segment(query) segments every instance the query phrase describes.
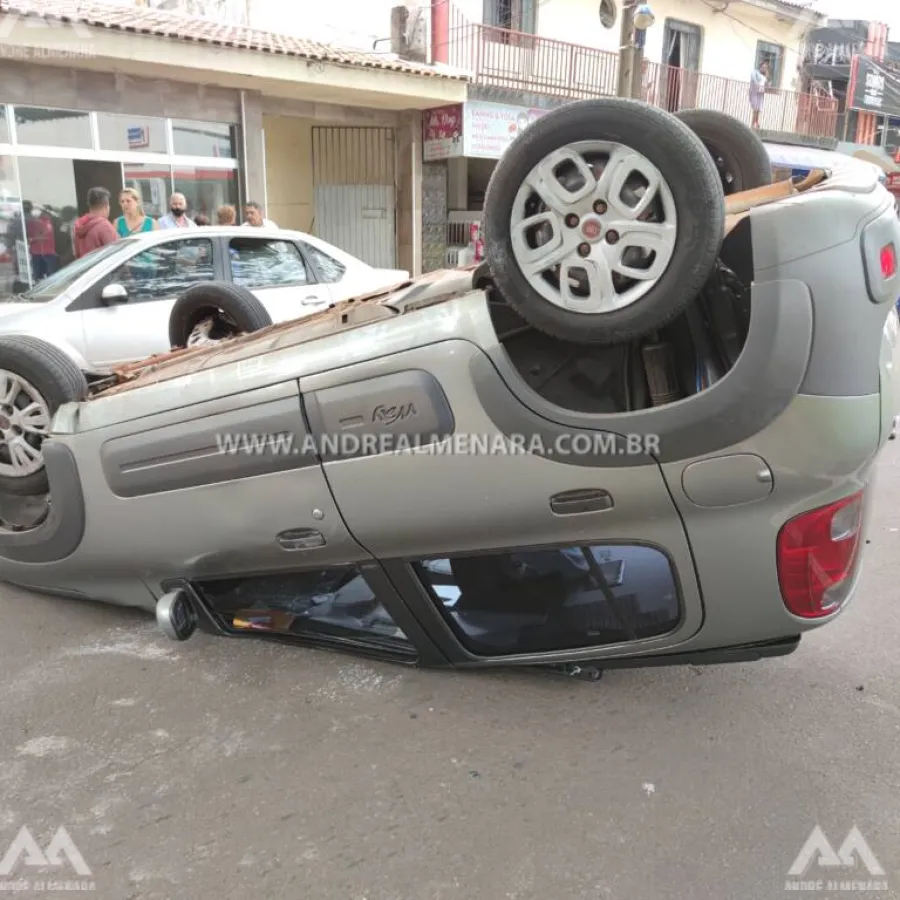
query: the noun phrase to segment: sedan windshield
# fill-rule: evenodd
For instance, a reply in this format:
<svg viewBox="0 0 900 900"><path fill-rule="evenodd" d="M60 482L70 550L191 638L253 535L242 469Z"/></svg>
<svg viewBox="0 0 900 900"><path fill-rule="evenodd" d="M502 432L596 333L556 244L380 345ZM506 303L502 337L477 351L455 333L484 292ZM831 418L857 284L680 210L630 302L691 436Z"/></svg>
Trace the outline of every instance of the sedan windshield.
<svg viewBox="0 0 900 900"><path fill-rule="evenodd" d="M105 245L68 264L53 274L40 281L31 289L12 298L12 302L37 303L50 302L66 290L80 277L96 264L115 254L127 251L136 239L128 238L114 243Z"/></svg>

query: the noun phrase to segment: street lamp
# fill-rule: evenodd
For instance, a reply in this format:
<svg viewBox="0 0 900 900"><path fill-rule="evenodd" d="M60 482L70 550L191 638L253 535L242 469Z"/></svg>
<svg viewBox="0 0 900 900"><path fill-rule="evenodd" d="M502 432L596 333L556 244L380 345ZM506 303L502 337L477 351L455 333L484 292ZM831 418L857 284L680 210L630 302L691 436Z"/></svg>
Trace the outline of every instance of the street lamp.
<svg viewBox="0 0 900 900"><path fill-rule="evenodd" d="M645 3L641 3L635 10L634 19L634 26L636 30L643 31L655 24L655 17L649 4Z"/></svg>

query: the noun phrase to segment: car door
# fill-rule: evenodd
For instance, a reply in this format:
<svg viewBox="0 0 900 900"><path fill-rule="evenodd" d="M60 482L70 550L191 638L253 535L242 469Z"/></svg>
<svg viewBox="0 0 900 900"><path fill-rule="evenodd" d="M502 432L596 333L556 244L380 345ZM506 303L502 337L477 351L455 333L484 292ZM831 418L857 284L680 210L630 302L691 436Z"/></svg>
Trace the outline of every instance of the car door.
<svg viewBox="0 0 900 900"><path fill-rule="evenodd" d="M226 262L233 282L248 289L263 303L275 323L301 318L327 308L333 299L330 286L319 281L295 242L287 237L266 237L249 234L232 237L227 242L228 253Z"/></svg>
<svg viewBox="0 0 900 900"><path fill-rule="evenodd" d="M89 361L94 365L104 367L169 351L168 324L172 308L178 297L195 283L215 280L214 249L213 241L195 234L191 237L177 236L139 251L94 285L87 296L80 299ZM120 285L126 292L119 302L102 300L103 289L113 285Z"/></svg>

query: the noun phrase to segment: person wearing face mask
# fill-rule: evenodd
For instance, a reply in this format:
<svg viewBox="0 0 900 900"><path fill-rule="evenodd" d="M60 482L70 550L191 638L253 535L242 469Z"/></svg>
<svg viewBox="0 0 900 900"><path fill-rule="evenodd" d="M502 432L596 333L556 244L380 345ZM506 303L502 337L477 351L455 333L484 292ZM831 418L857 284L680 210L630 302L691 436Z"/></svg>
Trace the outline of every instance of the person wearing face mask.
<svg viewBox="0 0 900 900"><path fill-rule="evenodd" d="M187 202L185 196L181 193L176 192L171 195L170 202L170 212L158 220L159 227L163 229L172 228L193 228L197 227L195 222L190 219L187 215Z"/></svg>

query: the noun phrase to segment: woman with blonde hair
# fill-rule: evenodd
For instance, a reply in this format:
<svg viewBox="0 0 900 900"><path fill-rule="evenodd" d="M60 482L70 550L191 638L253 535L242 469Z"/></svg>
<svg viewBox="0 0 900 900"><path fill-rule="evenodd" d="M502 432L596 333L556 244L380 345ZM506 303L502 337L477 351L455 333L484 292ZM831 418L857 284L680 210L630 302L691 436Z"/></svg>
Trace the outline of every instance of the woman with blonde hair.
<svg viewBox="0 0 900 900"><path fill-rule="evenodd" d="M124 213L115 220L116 233L122 238L145 232L154 231L157 227L155 220L144 213L141 196L136 189L128 187L119 192L118 201Z"/></svg>

